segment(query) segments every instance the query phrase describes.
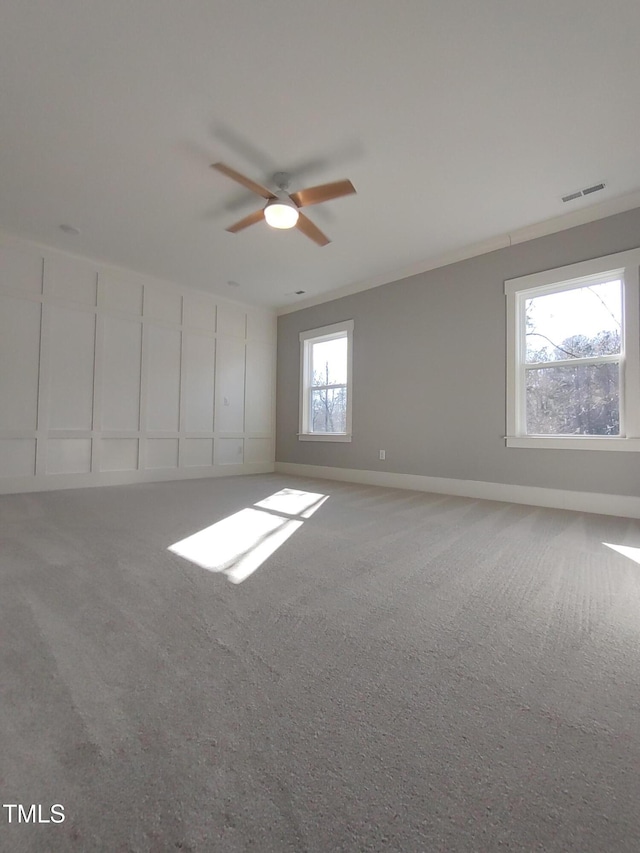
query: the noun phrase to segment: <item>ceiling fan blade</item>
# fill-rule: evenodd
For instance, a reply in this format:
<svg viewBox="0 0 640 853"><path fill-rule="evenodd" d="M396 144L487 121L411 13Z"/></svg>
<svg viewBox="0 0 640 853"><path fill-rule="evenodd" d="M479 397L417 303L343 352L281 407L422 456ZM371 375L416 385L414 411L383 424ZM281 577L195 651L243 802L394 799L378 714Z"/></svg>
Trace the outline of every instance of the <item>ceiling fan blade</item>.
<svg viewBox="0 0 640 853"><path fill-rule="evenodd" d="M290 196L299 208L312 205L327 201L357 192L350 180L343 180L335 182L329 183L305 189L292 193Z"/></svg>
<svg viewBox="0 0 640 853"><path fill-rule="evenodd" d="M236 233L264 219L264 213L263 209L255 211L237 222L225 229L231 233Z"/></svg>
<svg viewBox="0 0 640 853"><path fill-rule="evenodd" d="M324 246L331 242L327 236L320 231L314 223L303 214L299 212L299 217L295 227L320 246Z"/></svg>
<svg viewBox="0 0 640 853"><path fill-rule="evenodd" d="M265 187L222 163L213 163L211 167L215 169L260 196L266 199L271 199L276 198L275 194Z"/></svg>

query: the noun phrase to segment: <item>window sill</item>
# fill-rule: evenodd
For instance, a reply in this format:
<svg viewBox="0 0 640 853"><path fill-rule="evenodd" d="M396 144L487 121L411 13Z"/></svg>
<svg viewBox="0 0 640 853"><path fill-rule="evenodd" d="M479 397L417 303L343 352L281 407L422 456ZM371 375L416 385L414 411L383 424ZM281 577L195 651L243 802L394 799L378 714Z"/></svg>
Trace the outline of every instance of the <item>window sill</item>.
<svg viewBox="0 0 640 853"><path fill-rule="evenodd" d="M345 433L299 433L297 438L301 441L313 441L336 442L351 442L351 434Z"/></svg>
<svg viewBox="0 0 640 853"><path fill-rule="evenodd" d="M640 451L640 438L633 438L598 436L505 436L506 447L517 448L552 449L575 450L620 451Z"/></svg>

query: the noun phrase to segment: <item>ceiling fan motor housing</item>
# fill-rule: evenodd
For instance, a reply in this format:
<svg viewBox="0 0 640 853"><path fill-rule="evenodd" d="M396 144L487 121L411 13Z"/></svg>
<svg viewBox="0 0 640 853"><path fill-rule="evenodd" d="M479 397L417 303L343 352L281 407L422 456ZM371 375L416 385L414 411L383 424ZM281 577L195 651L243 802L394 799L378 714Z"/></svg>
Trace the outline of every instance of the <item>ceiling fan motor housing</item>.
<svg viewBox="0 0 640 853"><path fill-rule="evenodd" d="M287 192L290 185L290 175L286 172L276 172L273 176L273 182L276 187L285 192Z"/></svg>

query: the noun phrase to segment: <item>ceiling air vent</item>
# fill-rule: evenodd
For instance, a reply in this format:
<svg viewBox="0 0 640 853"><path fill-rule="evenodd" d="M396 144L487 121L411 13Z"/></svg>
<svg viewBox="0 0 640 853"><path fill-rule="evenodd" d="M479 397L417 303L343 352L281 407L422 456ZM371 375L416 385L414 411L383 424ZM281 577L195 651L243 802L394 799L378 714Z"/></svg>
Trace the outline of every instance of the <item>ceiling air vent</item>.
<svg viewBox="0 0 640 853"><path fill-rule="evenodd" d="M600 183L589 187L582 190L582 195L584 196L604 189L605 185L604 183Z"/></svg>
<svg viewBox="0 0 640 853"><path fill-rule="evenodd" d="M590 194L596 192L603 190L605 186L604 182L602 182L591 186L569 194L562 197L562 202L569 202L579 198Z"/></svg>

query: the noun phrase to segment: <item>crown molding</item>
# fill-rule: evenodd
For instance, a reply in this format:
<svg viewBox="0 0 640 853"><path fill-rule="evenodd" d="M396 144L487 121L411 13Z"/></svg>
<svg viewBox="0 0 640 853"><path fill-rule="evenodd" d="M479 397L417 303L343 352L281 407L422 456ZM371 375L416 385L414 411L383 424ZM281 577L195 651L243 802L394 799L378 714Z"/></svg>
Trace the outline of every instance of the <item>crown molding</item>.
<svg viewBox="0 0 640 853"><path fill-rule="evenodd" d="M486 240L444 253L392 273L384 273L364 281L356 282L299 302L277 308L278 317L320 304L381 286L455 263L568 229L640 207L640 189L631 193L539 222Z"/></svg>

